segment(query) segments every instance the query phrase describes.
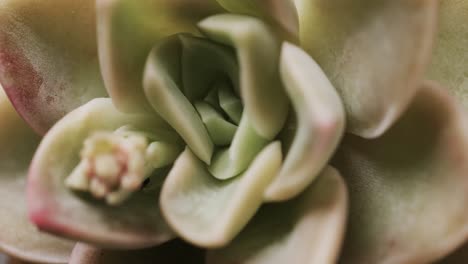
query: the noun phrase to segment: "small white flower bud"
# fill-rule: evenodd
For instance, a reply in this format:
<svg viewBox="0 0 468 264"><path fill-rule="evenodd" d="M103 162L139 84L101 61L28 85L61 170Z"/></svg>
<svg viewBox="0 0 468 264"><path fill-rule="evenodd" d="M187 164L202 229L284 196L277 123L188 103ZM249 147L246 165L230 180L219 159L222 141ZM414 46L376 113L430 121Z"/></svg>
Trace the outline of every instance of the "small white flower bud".
<svg viewBox="0 0 468 264"><path fill-rule="evenodd" d="M155 158L156 156L160 166L171 163L177 156L180 151L180 147L162 142L158 142L149 149L147 134L131 131L127 129L119 129L115 132L97 132L91 135L84 141L84 145L81 153L81 161L67 178L65 183L70 189L81 191L89 191L95 198L105 199L108 204L117 204L122 202L134 192L139 190L145 180L155 168Z"/></svg>

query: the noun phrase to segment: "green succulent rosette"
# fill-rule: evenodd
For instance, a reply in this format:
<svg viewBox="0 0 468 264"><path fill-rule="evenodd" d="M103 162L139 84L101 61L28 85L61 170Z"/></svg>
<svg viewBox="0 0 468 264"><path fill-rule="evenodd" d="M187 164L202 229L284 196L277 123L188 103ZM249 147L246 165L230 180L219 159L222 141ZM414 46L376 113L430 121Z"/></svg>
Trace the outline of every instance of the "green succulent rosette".
<svg viewBox="0 0 468 264"><path fill-rule="evenodd" d="M78 242L70 256L70 246L63 251L71 263L182 262L215 263L429 263L442 259L466 241L468 234L468 151L467 128L463 96L466 80L466 1L381 1L279 0L255 1L147 0L52 1L43 3L27 0L0 3L0 81L16 110L35 131L44 135L39 145L28 144L35 152L29 167L26 192L30 220L41 230ZM39 248L41 233L24 234L31 241L18 249L49 253L61 240ZM23 244L0 234L0 248ZM19 258L47 262L45 258L19 254ZM7 192L20 197L22 192L13 188ZM24 181L24 170L15 174Z"/></svg>

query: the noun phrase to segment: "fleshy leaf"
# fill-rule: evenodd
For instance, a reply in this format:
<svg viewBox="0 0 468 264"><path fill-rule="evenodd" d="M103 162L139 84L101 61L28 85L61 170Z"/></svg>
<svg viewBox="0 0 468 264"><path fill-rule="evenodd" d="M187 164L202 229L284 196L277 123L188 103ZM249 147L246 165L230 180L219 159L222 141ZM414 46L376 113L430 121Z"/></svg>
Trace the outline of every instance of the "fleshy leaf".
<svg viewBox="0 0 468 264"><path fill-rule="evenodd" d="M176 161L163 186L160 201L163 213L171 227L184 239L198 246L207 247L218 247L226 245L244 227L263 202L263 192L279 169L282 157L280 144L276 142L265 147L252 163L246 172L234 179L221 181L211 176L202 162L187 148Z"/></svg>
<svg viewBox="0 0 468 264"><path fill-rule="evenodd" d="M338 94L326 76L317 64L302 49L286 42L283 46L280 61L280 69L283 83L296 112L298 125L296 134L279 174L266 191L265 196L266 200L284 200L292 198L302 192L319 174L329 160L343 135L345 119L343 107Z"/></svg>
<svg viewBox="0 0 468 264"><path fill-rule="evenodd" d="M275 25L280 26L285 31L295 37L297 33L297 13L292 0L221 0L216 0L220 5L227 10L233 13L243 14L257 17L261 19L269 21Z"/></svg>
<svg viewBox="0 0 468 264"><path fill-rule="evenodd" d="M176 33L185 32L196 32L195 24L199 20L219 10L219 6L214 1L202 0L183 0L179 1L167 0L149 0L145 1L123 0L97 0L99 58L106 87L118 109L125 111L133 111L145 109L150 109L142 87L142 74L147 56L154 45L163 38Z"/></svg>
<svg viewBox="0 0 468 264"><path fill-rule="evenodd" d="M27 170L34 151L39 142L39 138L25 123L17 114L0 86L0 122L1 126L0 135L0 210L2 214L0 218L0 250L21 259L35 262L52 263L66 263L73 246L73 242L57 238L44 233L39 232L28 220L25 196Z"/></svg>
<svg viewBox="0 0 468 264"><path fill-rule="evenodd" d="M363 0L355 1L315 0L296 0L296 5L299 15L299 28L301 45L322 68L342 97L347 115L347 131L368 138L378 137L395 122L406 108L419 87L431 54L431 48L436 29L437 1L433 0L417 1L406 1L402 0L388 1Z"/></svg>
<svg viewBox="0 0 468 264"><path fill-rule="evenodd" d="M347 212L347 192L344 182L336 170L328 167L321 173L316 182L295 199L282 203L265 204L245 228L227 247L209 252L207 263L212 264L222 263L227 264L237 264L302 263L306 264L321 263L336 263L344 235Z"/></svg>
<svg viewBox="0 0 468 264"><path fill-rule="evenodd" d="M151 105L179 134L196 155L206 163L210 163L214 145L202 120L195 108L183 92L181 58L183 51L180 36L176 35L165 40L154 47L148 58L144 74L144 87L145 93Z"/></svg>
<svg viewBox="0 0 468 264"><path fill-rule="evenodd" d="M429 78L436 80L449 89L451 93L455 95L463 103L465 107L468 107L468 1L451 0L440 1L440 9L439 18L440 22L438 35L432 60L432 64L429 70Z"/></svg>
<svg viewBox="0 0 468 264"><path fill-rule="evenodd" d="M0 3L0 80L8 96L17 110L36 132L43 134L59 119L68 112L94 98L105 96L105 90L101 79L97 57L94 2L90 0L77 1L73 0L52 0L46 1L24 0L7 0Z"/></svg>
<svg viewBox="0 0 468 264"><path fill-rule="evenodd" d="M257 134L251 120L244 114L234 137L230 147L220 150L215 153L211 164L209 168L210 173L215 177L219 179L228 179L236 176L247 169L249 165L256 156L268 143L268 141Z"/></svg>
<svg viewBox="0 0 468 264"><path fill-rule="evenodd" d="M213 142L218 146L229 145L234 137L237 127L233 124L225 120L221 114L220 114L212 107L208 103L202 102L197 102L195 106L203 121Z"/></svg>
<svg viewBox="0 0 468 264"><path fill-rule="evenodd" d="M288 111L288 101L283 88L279 79L278 65L280 50L280 42L268 26L260 20L250 17L238 15L224 14L212 16L202 21L198 25L203 33L213 40L231 46L236 50L240 69L240 88L241 94L244 104L244 114L248 115L257 133L261 136L268 139L273 139L281 129L285 122Z"/></svg>
<svg viewBox="0 0 468 264"><path fill-rule="evenodd" d="M430 83L425 83L408 110L396 124L379 139L367 140L351 135L347 136L338 151L334 163L340 171L348 184L350 197L350 213L347 233L342 258L345 263L429 263L449 253L462 244L468 236L468 174L468 133L467 119L463 110L441 87Z"/></svg>
<svg viewBox="0 0 468 264"><path fill-rule="evenodd" d="M182 46L181 58L183 93L190 101L202 99L211 89L216 89L218 84L222 80L229 81L234 91L238 93L239 89L239 73L238 65L235 54L230 48L218 44L204 38L194 37L187 34L180 34L179 36Z"/></svg>
<svg viewBox="0 0 468 264"><path fill-rule="evenodd" d="M114 107L110 99L101 98L92 100L83 106L71 112L62 119L46 134L34 156L30 170L27 189L30 218L40 229L67 237L100 245L104 247L135 248L155 245L172 238L172 234L162 218L156 199L158 189L148 192L136 192L126 201L118 206L111 206L87 196L73 192L65 186L65 179L77 165L79 161L79 154L85 139L92 133L98 131L113 131L125 125L150 132L155 136L166 142L178 139L177 135L165 128L167 124L156 116L136 115L123 114Z"/></svg>
<svg viewBox="0 0 468 264"><path fill-rule="evenodd" d="M79 243L74 247L69 264L125 264L129 263L148 264L161 263L159 264L176 263L181 263L202 264L204 256L203 251L187 244L179 240L173 240L156 247L137 250L110 250L100 249L87 244Z"/></svg>
<svg viewBox="0 0 468 264"><path fill-rule="evenodd" d="M226 114L231 120L233 122L237 125L239 124L242 116L243 106L241 100L235 96L233 92L229 90L229 89L226 85L220 84L222 85L218 85L218 100L220 107Z"/></svg>

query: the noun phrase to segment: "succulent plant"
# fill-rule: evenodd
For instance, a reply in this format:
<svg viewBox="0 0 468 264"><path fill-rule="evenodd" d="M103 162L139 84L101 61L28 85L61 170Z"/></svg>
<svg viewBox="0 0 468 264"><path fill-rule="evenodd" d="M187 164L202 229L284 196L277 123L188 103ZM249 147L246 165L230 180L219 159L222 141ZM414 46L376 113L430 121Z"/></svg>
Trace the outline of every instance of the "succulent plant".
<svg viewBox="0 0 468 264"><path fill-rule="evenodd" d="M0 81L7 95L0 98L3 148L0 157L2 206L9 212L0 218L1 229L17 231L0 231L0 249L25 260L52 263L115 263L132 261L154 263L338 263L428 263L440 260L464 244L468 237L468 133L465 96L467 88L468 1L461 0L365 0L349 1L327 0L136 0L63 1L5 0L0 5ZM30 224L26 217L26 204L13 202L26 198Z"/></svg>

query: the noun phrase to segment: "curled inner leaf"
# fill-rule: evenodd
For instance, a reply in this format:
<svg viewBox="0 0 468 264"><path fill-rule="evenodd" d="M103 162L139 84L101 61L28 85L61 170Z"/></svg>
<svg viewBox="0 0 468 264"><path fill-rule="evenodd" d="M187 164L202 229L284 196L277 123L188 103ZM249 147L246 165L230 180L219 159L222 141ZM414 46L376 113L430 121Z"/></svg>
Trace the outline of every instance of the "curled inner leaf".
<svg viewBox="0 0 468 264"><path fill-rule="evenodd" d="M259 20L245 16L231 15L215 15L201 21L198 25L203 32L211 39L234 47L239 61L240 71L240 85L241 95L244 103L245 111L252 121L253 127L260 136L271 140L276 136L283 126L287 116L288 110L288 101L280 81L277 67L279 59L280 49L280 45L279 41L272 32L270 28Z"/></svg>
<svg viewBox="0 0 468 264"><path fill-rule="evenodd" d="M144 80L145 91L152 106L182 137L190 148L201 160L210 165L210 172L217 178L226 179L236 176L243 172L258 153L269 141L259 135L248 113L242 110L243 106L238 97L239 92L238 67L235 57L231 50L224 46L213 42L208 39L204 39L187 35L176 35L161 42L154 48L148 59ZM242 21L245 17L235 17L235 19ZM225 147L216 151L214 146Z"/></svg>

